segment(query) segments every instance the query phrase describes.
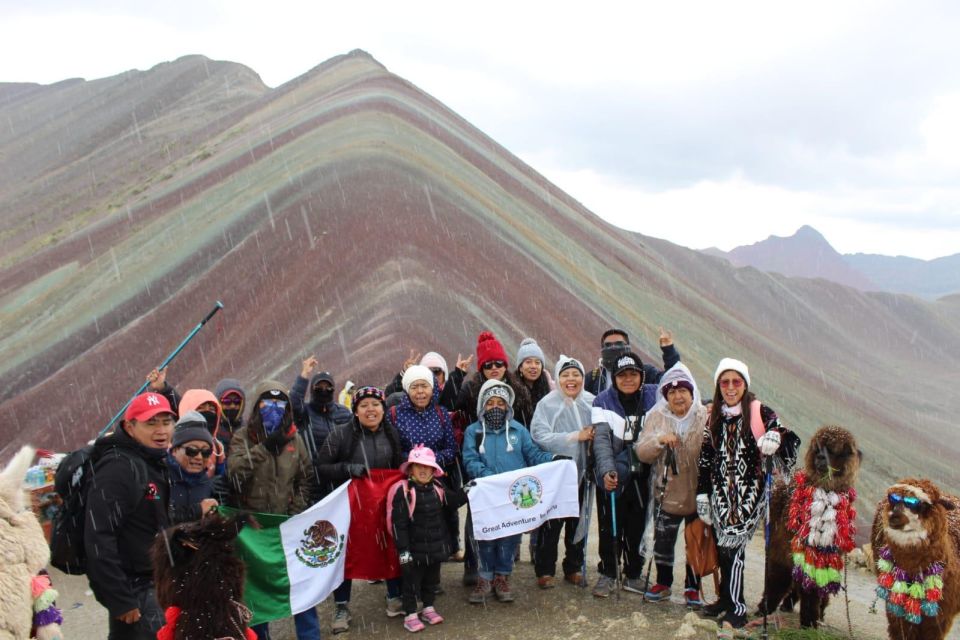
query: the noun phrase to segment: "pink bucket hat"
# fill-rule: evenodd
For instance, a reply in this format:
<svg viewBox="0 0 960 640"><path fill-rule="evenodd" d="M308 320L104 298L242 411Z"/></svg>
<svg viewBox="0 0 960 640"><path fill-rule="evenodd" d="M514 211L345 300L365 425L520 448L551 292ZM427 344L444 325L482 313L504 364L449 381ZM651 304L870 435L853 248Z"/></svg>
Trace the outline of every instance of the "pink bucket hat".
<svg viewBox="0 0 960 640"><path fill-rule="evenodd" d="M437 477L445 475L443 470L436 461L435 454L431 449L421 444L414 447L409 453L408 460L400 465L399 470L405 474L410 465L415 463L431 467L435 470Z"/></svg>

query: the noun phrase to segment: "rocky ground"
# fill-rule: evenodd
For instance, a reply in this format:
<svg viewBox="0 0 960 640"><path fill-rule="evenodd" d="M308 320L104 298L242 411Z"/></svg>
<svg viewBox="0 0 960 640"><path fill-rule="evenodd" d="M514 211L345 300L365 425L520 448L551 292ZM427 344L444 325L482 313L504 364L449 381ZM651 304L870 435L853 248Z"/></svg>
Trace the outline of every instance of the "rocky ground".
<svg viewBox="0 0 960 640"><path fill-rule="evenodd" d="M670 603L643 603L639 595L623 591L620 598L596 599L589 591L561 582L553 590L537 589L532 565L528 562L525 537L523 559L516 568L513 581L517 597L513 604L489 603L483 607L466 603L467 588L460 586L463 565L449 564L444 566L442 580L446 593L438 598L436 608L447 620L442 625L426 629L422 635L434 638L474 638L478 640L544 640L550 638L586 639L599 638L711 638L710 623L683 626L687 611L677 588ZM106 612L96 603L83 577L54 575L55 585L60 591L65 620L65 637L71 640L100 640L106 636ZM408 635L402 627L402 618L386 618L383 605L384 586L355 583L351 610L354 618L350 632L340 636L345 640L360 638L402 638ZM870 614L868 610L873 599L874 577L864 569L851 567L849 572L850 616L854 637L859 640L885 638L885 618L880 614ZM762 537L756 537L748 552L746 589L748 601L754 603L760 599L763 566ZM844 603L841 597L832 602L826 614L827 628L838 636L846 637L847 626ZM295 639L292 621L272 623L273 639L280 640ZM319 606L324 637L331 637L332 603L328 600ZM593 585L597 555L595 529L591 536L589 578ZM796 614L785 614L780 622L784 627L797 627ZM960 629L955 628L948 638L960 640ZM682 585L682 574L678 570L675 585Z"/></svg>

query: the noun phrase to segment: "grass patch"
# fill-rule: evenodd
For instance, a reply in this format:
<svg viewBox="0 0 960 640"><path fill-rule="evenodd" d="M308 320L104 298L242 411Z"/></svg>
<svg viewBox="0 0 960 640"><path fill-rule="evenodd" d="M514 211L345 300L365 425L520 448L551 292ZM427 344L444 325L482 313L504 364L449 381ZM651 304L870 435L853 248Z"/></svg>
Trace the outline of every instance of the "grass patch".
<svg viewBox="0 0 960 640"><path fill-rule="evenodd" d="M770 636L778 640L847 640L847 636L824 631L819 629L783 629Z"/></svg>

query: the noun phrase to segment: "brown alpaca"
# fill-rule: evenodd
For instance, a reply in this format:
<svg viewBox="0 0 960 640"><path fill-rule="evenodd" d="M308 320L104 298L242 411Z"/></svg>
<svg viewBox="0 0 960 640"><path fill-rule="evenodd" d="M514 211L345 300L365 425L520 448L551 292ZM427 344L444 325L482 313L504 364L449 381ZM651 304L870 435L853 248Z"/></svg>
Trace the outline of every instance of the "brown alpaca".
<svg viewBox="0 0 960 640"><path fill-rule="evenodd" d="M792 611L794 599L800 599L800 621L802 627L817 627L829 602L829 595L821 596L816 590L806 591L793 577L794 565L791 545L795 532L788 527L790 506L796 487L795 483L778 482L772 491L770 511L770 544L768 555L764 596L759 607L759 613L771 613L783 602L782 610ZM854 488L858 474L862 455L852 434L840 426L823 426L814 435L807 449L803 469L809 485L827 492L843 493Z"/></svg>
<svg viewBox="0 0 960 640"><path fill-rule="evenodd" d="M942 640L948 635L954 619L960 611L960 508L960 498L944 494L929 480L909 478L901 480L887 490L886 498L877 505L871 538L873 557L877 559L884 545L890 549L894 566L904 570L909 577L921 574L937 561L943 564L943 581L942 598L939 603L940 611L936 617L923 616L920 624L914 624L887 611L888 637L897 640ZM917 497L920 503L915 510L895 499L891 502L890 495Z"/></svg>
<svg viewBox="0 0 960 640"><path fill-rule="evenodd" d="M152 553L157 600L163 609L177 608L181 611L171 629L170 610L168 614L168 623L158 634L158 639L191 640L198 638L237 639L256 638L255 634L246 627L251 614L243 604L245 565L233 552L233 542L247 520L244 516L225 518L212 513L200 521L181 524L167 530L154 543Z"/></svg>

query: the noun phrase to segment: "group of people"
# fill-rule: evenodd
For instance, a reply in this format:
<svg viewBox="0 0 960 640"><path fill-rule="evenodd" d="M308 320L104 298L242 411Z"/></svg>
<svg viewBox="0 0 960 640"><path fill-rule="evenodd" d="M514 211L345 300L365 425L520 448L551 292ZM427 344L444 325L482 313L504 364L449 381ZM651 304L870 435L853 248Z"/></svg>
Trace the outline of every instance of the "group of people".
<svg viewBox="0 0 960 640"><path fill-rule="evenodd" d="M665 371L641 361L622 329L611 329L602 335L600 365L589 371L575 358L560 354L550 375L544 352L533 338L522 341L512 367L504 347L490 331L479 334L475 355L459 356L452 371L439 353L411 354L387 388L349 385L350 408L336 401L335 377L308 356L291 387L275 380L261 381L248 396L239 380L223 379L212 390L190 389L181 396L158 370L149 373L150 390L132 400L118 429L96 442L92 457L97 481L88 494L84 542L92 591L110 613L110 638L152 638L165 621L155 597L147 551L159 529L198 518L223 504L254 512L296 515L349 479L366 477L373 469L399 469L405 476L389 493L386 517L399 559L400 575L385 580L387 616L402 616L405 629L415 632L444 621L435 606L442 562L462 561L471 604L514 600L511 573L520 553L520 535L493 540L473 540L469 509L462 527L458 510L466 501L472 480L556 460L571 459L578 470L581 517L547 521L531 535L531 553L539 589L555 588L561 533L563 538L562 581L585 587L589 504L595 497L600 562L592 594L602 599L621 587L657 602L671 597L675 544L680 525L699 518L713 528L718 546L722 587L718 603L701 609L707 615L723 616L724 628L737 629L747 623L743 589L744 549L764 515L764 462L788 471L795 463L800 439L781 424L774 410L754 398L747 364L727 357L716 368L712 397L705 402L691 373L681 362L670 333L661 330L660 341ZM351 580L345 580L334 592L334 634L350 629ZM293 616L298 639L320 638L320 625L315 607ZM687 566L684 587L686 605L701 608L699 577ZM642 579L645 561L652 553L657 579L647 586ZM267 624L252 627L259 639L270 638ZM645 531L653 531L653 547L644 543Z"/></svg>

